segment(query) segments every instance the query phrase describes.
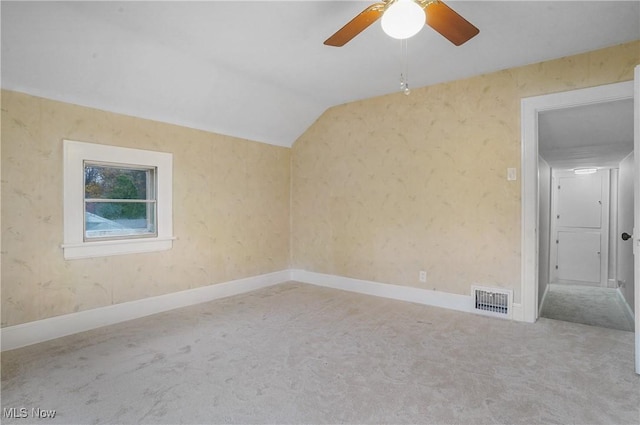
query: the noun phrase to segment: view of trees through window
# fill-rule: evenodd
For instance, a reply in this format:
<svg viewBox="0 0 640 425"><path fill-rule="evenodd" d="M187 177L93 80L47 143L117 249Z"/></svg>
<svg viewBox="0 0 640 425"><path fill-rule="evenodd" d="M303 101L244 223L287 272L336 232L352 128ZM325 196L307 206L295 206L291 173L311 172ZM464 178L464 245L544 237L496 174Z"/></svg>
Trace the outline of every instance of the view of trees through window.
<svg viewBox="0 0 640 425"><path fill-rule="evenodd" d="M153 181L154 177L154 170L85 163L84 170L85 194L85 223L86 237L109 237L127 235L136 235L155 232L155 198Z"/></svg>

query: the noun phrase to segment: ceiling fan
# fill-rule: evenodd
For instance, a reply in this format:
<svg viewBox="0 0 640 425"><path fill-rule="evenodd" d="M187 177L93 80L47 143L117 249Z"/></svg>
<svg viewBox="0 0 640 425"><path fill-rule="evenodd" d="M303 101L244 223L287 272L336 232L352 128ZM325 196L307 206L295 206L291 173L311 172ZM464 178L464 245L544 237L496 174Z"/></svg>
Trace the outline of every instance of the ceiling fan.
<svg viewBox="0 0 640 425"><path fill-rule="evenodd" d="M479 33L480 30L440 0L383 0L369 6L324 42L325 45L339 47L343 46L381 17L384 31L392 37L402 39L409 38L420 30L425 23L441 34L456 46L461 45ZM414 29L408 28L412 25L405 20L410 14L415 24ZM396 31L388 30L391 26L396 26ZM402 13L407 11L407 16Z"/></svg>

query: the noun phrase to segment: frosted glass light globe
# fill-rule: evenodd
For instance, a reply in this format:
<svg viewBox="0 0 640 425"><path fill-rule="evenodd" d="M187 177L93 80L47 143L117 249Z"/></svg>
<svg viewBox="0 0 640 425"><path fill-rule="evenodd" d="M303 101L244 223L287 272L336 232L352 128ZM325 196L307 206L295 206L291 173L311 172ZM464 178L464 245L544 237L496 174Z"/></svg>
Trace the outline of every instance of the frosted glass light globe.
<svg viewBox="0 0 640 425"><path fill-rule="evenodd" d="M417 3L412 0L398 0L389 7L384 13L382 17L381 23L383 31L392 38L399 39L406 39L411 37L418 33L425 24L426 16L424 10Z"/></svg>

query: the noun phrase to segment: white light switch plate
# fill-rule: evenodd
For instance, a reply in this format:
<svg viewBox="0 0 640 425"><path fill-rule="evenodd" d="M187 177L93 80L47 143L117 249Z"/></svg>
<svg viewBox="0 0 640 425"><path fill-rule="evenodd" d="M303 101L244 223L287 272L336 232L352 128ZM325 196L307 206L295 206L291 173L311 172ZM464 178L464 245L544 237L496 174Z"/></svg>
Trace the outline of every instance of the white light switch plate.
<svg viewBox="0 0 640 425"><path fill-rule="evenodd" d="M516 168L508 168L507 171L507 180L510 181L514 181L517 179L516 174Z"/></svg>

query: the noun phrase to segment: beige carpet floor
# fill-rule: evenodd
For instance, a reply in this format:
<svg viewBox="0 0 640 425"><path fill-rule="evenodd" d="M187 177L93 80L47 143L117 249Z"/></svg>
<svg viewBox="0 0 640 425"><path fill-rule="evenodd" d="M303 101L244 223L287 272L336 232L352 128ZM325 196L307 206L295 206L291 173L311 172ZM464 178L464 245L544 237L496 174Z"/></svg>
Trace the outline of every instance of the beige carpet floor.
<svg viewBox="0 0 640 425"><path fill-rule="evenodd" d="M608 288L560 284L550 284L540 313L541 317L583 324L633 332L634 328L634 322L621 300L615 289Z"/></svg>
<svg viewBox="0 0 640 425"><path fill-rule="evenodd" d="M640 377L633 372L633 333L546 319L531 325L296 283L287 283L258 291L143 318L7 352L2 355L2 409L56 409L56 417L44 420L3 418L2 423L91 424L263 423L438 424L637 424L640 418Z"/></svg>

